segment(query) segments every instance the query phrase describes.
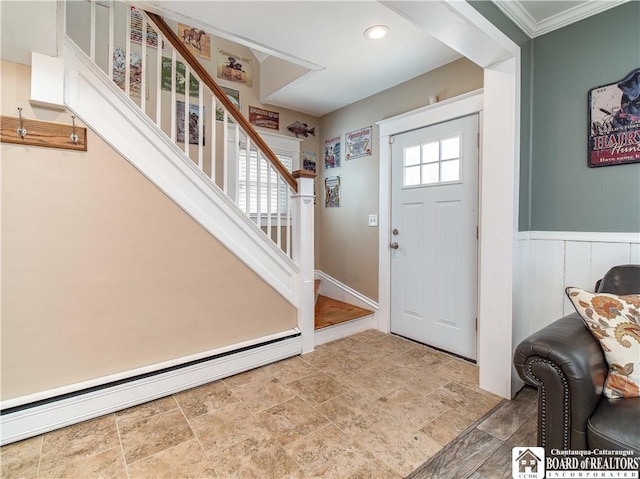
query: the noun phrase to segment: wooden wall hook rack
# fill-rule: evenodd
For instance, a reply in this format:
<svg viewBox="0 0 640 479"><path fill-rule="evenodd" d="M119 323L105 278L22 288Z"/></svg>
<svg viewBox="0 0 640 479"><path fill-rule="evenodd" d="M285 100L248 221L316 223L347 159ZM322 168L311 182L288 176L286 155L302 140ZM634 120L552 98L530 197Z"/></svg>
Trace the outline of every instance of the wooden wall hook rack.
<svg viewBox="0 0 640 479"><path fill-rule="evenodd" d="M22 118L22 125L26 130L26 135L22 138L17 131L21 126L21 122L19 118L1 115L0 120L0 141L2 142L51 148L56 148L83 151L87 151L87 128L58 123L27 119ZM76 143L72 142L71 135L75 132L78 138Z"/></svg>

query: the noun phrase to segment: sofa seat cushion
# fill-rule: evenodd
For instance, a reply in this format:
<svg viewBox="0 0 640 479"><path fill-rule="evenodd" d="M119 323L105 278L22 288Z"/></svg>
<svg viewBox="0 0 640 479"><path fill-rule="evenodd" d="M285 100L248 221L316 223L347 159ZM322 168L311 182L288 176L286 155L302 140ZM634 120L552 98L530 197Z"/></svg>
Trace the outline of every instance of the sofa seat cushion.
<svg viewBox="0 0 640 479"><path fill-rule="evenodd" d="M587 441L590 449L626 450L635 451L636 457L640 457L640 415L640 398L610 399L603 397L587 424Z"/></svg>

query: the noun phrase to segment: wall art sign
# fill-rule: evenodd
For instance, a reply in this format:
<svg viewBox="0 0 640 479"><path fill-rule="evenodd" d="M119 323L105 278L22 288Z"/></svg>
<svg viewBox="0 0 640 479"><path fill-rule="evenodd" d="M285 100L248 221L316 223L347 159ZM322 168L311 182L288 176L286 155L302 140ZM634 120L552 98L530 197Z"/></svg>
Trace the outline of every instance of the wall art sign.
<svg viewBox="0 0 640 479"><path fill-rule="evenodd" d="M141 44L143 35L142 30L143 18L141 12L134 7L130 7L130 15L131 21L130 38L132 42ZM157 48L158 44L158 35L150 24L147 22L146 29L146 44L150 47ZM164 50L164 40L162 43L162 50Z"/></svg>
<svg viewBox="0 0 640 479"><path fill-rule="evenodd" d="M242 83L249 87L252 87L252 77L251 73L252 69L252 60L233 53L218 49L217 70L217 78L235 82Z"/></svg>
<svg viewBox="0 0 640 479"><path fill-rule="evenodd" d="M340 189L341 180L339 175L337 176L328 177L324 179L325 187L325 207L328 208L336 207L340 207L341 192Z"/></svg>
<svg viewBox="0 0 640 479"><path fill-rule="evenodd" d="M616 82L591 89L588 94L589 125L588 166L595 167L640 162L640 67L628 73L624 78Z"/></svg>
<svg viewBox="0 0 640 479"><path fill-rule="evenodd" d="M178 36L182 41L183 43L192 54L198 57L205 59L210 60L211 56L211 42L210 35L204 32L202 29L192 27L178 22Z"/></svg>
<svg viewBox="0 0 640 479"><path fill-rule="evenodd" d="M350 132L345 135L345 157L347 161L352 159L371 155L371 145L372 127L370 126Z"/></svg>
<svg viewBox="0 0 640 479"><path fill-rule="evenodd" d="M200 114L199 105L189 104L188 119L188 136L189 144L199 145L199 128ZM176 142L180 143L184 143L185 139L185 124L184 120L185 110L185 103L181 101L176 101L176 131ZM205 146L204 130L205 107L204 106L202 111L203 131L202 145Z"/></svg>
<svg viewBox="0 0 640 479"><path fill-rule="evenodd" d="M316 167L316 152L308 151L302 151L303 165L303 169L308 171L317 172Z"/></svg>
<svg viewBox="0 0 640 479"><path fill-rule="evenodd" d="M324 169L339 168L340 166L340 155L341 149L340 140L340 136L325 140L324 145Z"/></svg>
<svg viewBox="0 0 640 479"><path fill-rule="evenodd" d="M221 86L227 97L239 111L241 111L240 96L240 91L232 89L227 87ZM224 112L223 108L220 103L216 102L216 121L224 121ZM229 113L228 120L230 123L234 123L232 116Z"/></svg>
<svg viewBox="0 0 640 479"><path fill-rule="evenodd" d="M164 56L162 57L161 72L161 86L162 90L171 90L171 81L172 59ZM176 93L181 94L185 94L186 76L186 70L185 66L182 62L176 61ZM189 95L196 97L199 95L199 82L194 76L190 74L189 87Z"/></svg>
<svg viewBox="0 0 640 479"><path fill-rule="evenodd" d="M279 130L279 113L252 106L249 106L249 122L255 126L277 130Z"/></svg>
<svg viewBox="0 0 640 479"><path fill-rule="evenodd" d="M130 65L129 76L130 80L129 85L131 96L137 97L141 97L142 61L142 54L135 52L130 52ZM113 80L123 91L125 90L126 72L126 50L115 46L113 54ZM147 98L148 96L148 87L147 89Z"/></svg>

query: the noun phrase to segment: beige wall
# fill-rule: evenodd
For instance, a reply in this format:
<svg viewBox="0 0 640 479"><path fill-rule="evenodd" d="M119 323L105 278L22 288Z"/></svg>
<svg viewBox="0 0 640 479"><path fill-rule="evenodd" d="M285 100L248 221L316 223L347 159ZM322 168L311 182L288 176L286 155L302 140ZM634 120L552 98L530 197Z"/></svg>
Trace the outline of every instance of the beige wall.
<svg viewBox="0 0 640 479"><path fill-rule="evenodd" d="M8 399L216 348L295 327L296 310L91 131L88 132L88 153L1 144L1 227L2 253L1 319L2 399ZM30 69L25 66L2 61L1 79L2 114L15 116L17 106L22 106L26 118L70 123L70 114L31 108L28 102Z"/></svg>
<svg viewBox="0 0 640 479"><path fill-rule="evenodd" d="M378 214L379 131L375 122L427 105L430 95L438 95L441 101L482 87L483 70L466 59L461 59L395 87L323 116L320 121L321 136L320 147L326 139L341 135L342 149L342 163L340 168L321 170L318 179L318 203L316 207L316 219L317 245L316 262L319 269L373 300L378 299L378 228L367 226L368 214ZM344 160L344 143L345 133L367 126L373 126L372 155L348 161ZM342 191L341 208L325 208L323 194L324 178L340 174Z"/></svg>

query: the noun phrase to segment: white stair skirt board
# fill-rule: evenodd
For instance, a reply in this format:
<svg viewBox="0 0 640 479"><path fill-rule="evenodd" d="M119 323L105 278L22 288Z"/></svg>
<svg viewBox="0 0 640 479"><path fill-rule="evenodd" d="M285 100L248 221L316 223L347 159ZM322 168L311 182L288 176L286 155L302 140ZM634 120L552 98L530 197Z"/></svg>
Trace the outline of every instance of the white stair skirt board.
<svg viewBox="0 0 640 479"><path fill-rule="evenodd" d="M318 294L331 298L356 306L374 311L374 315L378 308L378 303L356 291L332 277L321 271L317 270L314 273L315 279L321 279Z"/></svg>
<svg viewBox="0 0 640 479"><path fill-rule="evenodd" d="M349 336L368 329L376 329L376 323L374 315L370 315L323 328L315 331L315 344L316 346Z"/></svg>
<svg viewBox="0 0 640 479"><path fill-rule="evenodd" d="M179 206L294 306L298 306L296 287L298 266L283 252L224 194L212 185L209 179L128 97L70 40L65 38L65 105Z"/></svg>
<svg viewBox="0 0 640 479"><path fill-rule="evenodd" d="M85 393L80 392L73 396L29 406L5 413L0 416L0 445L4 445L144 403L252 369L300 354L302 350L302 338L298 330L290 330L291 335L236 352L226 352L211 359L152 375L148 375L126 382L117 382L113 385L98 390L92 389Z"/></svg>

